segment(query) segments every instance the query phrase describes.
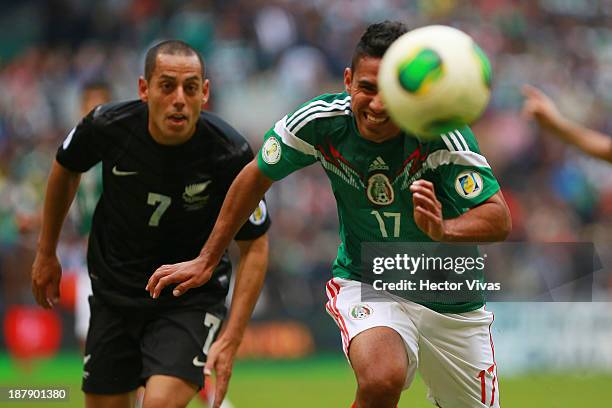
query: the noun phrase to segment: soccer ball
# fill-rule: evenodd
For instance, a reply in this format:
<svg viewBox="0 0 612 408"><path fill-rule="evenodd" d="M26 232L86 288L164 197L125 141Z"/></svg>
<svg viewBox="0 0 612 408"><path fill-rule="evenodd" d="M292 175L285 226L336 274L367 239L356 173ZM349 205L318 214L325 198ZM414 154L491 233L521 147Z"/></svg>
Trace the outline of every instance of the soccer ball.
<svg viewBox="0 0 612 408"><path fill-rule="evenodd" d="M424 139L431 138L471 123L481 115L489 101L492 76L491 67L487 57L470 36L459 30L448 26L434 25L413 30L401 36L391 45L382 58L378 75L378 87L387 110L393 121L402 129Z"/></svg>

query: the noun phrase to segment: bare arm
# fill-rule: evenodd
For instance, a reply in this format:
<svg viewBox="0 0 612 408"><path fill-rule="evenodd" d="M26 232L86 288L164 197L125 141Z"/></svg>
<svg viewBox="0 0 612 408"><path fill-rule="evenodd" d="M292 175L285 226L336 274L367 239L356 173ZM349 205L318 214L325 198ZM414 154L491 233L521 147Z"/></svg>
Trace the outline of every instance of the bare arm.
<svg viewBox="0 0 612 408"><path fill-rule="evenodd" d="M215 268L219 262L225 250L240 228L246 221L273 182L259 170L256 158L241 171L232 184L224 201L220 214L208 239L199 256L193 260L172 265L165 265L158 268L148 281L146 289L153 298L157 298L164 287L174 283L179 283L172 293L177 297L191 288L200 286L209 280Z"/></svg>
<svg viewBox="0 0 612 408"><path fill-rule="evenodd" d="M51 169L48 181L43 210L42 226L35 260L32 269L32 290L37 303L45 308L51 307L59 298L59 284L61 277L61 268L56 253L60 232L67 213L76 193L80 180L80 173L71 172L62 166L55 160Z"/></svg>
<svg viewBox="0 0 612 408"><path fill-rule="evenodd" d="M234 357L243 337L248 322L251 316L263 284L268 265L268 238L266 234L252 241L236 241L240 250L240 257L230 310L230 315L226 325L220 337L212 346L208 355L206 367L207 372L215 371L216 377L214 408L218 408L223 400L226 393L231 375Z"/></svg>
<svg viewBox="0 0 612 408"><path fill-rule="evenodd" d="M479 205L472 208L457 218L445 220L445 232L442 241L447 242L492 242L503 241L511 231L512 225L509 210L501 192L499 191Z"/></svg>
<svg viewBox="0 0 612 408"><path fill-rule="evenodd" d="M265 275L267 270L269 249L268 239L268 235L265 234L252 241L236 241L240 250L240 259L238 267L228 322L220 339L223 339L233 343L239 344L243 336L248 321L251 315L264 282Z"/></svg>
<svg viewBox="0 0 612 408"><path fill-rule="evenodd" d="M503 241L511 231L511 219L509 210L501 192L498 192L479 205L473 208L456 218L443 220L441 203L436 198L433 184L425 180L417 180L412 184L410 189L413 194L414 218L419 228L434 240L441 242L490 242Z"/></svg>
<svg viewBox="0 0 612 408"><path fill-rule="evenodd" d="M239 174L232 184L225 199L219 216L211 234L200 254L200 257L205 257L210 259L216 266L233 238L257 206L267 190L269 189L273 181L265 176L259 169L257 163L257 159L253 159Z"/></svg>
<svg viewBox="0 0 612 408"><path fill-rule="evenodd" d="M534 118L541 127L549 131L563 141L567 143L575 146L588 155L611 162L612 162L612 137L594 130L585 127L564 117L559 111L554 103L551 99L538 89L528 85L523 86L523 93L525 97L523 112L527 117Z"/></svg>

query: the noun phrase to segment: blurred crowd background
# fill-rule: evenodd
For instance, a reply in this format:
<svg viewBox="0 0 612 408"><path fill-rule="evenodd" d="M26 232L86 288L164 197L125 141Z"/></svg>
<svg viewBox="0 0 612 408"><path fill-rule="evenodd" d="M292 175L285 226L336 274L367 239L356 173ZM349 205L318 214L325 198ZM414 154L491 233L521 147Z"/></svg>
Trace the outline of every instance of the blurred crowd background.
<svg viewBox="0 0 612 408"><path fill-rule="evenodd" d="M0 314L13 304L34 305L29 282L47 173L58 145L79 119L79 93L87 81L104 80L111 84L114 99L137 98L137 77L142 74L144 51L159 39L181 38L203 52L212 93L211 109L239 129L255 150L261 146L263 135L273 123L301 103L321 93L342 91L342 73L366 24L385 19L403 20L412 28L435 23L454 25L472 35L489 56L495 71L492 101L484 117L474 127L475 134L503 189L514 219L511 240L541 242L589 241L604 246L612 241L612 167L587 157L545 135L520 116L522 83L531 83L544 89L568 116L606 133L612 133L612 4L609 0L259 0L27 0L5 4L0 19L0 258ZM316 165L275 184L267 196L273 221L271 232L271 263L266 285L256 312L256 320L303 322L314 341L306 349L336 347L339 342L333 323L323 314L324 288L339 243L335 203L325 173ZM61 253L66 275L83 269L83 241L70 221L64 231Z"/></svg>

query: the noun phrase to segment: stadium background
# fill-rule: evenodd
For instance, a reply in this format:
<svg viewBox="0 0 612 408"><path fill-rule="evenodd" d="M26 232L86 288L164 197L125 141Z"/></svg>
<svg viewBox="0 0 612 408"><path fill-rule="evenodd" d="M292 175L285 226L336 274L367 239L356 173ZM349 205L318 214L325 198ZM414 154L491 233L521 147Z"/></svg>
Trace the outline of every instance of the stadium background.
<svg viewBox="0 0 612 408"><path fill-rule="evenodd" d="M494 91L489 110L473 129L502 186L513 215L512 240L532 242L595 241L605 264L612 233L612 167L591 159L542 134L520 117L520 87L525 81L544 88L570 117L612 134L612 3L608 0L467 1L439 0L404 1L396 0L195 0L191 1L151 0L25 0L18 3L2 1L0 49L0 317L5 325L0 341L0 386L67 385L72 391L70 407L82 404L78 386L81 373L78 345L74 337L70 293L71 276L83 268L83 245L69 219L61 244L66 296L57 312L61 333L54 357L40 357L53 349L53 317L36 316L29 280L46 177L56 147L78 120L78 90L87 81L103 78L112 84L115 99L136 98L136 78L141 74L145 49L157 40L171 37L185 40L203 52L212 88L211 108L247 136L254 150L260 147L263 133L279 118L300 103L320 93L341 91L341 74L365 25L384 18L404 20L411 27L435 23L451 24L470 33L488 54L494 67ZM338 243L335 203L323 171L314 166L275 185L267 195L274 223L271 232L271 263L265 287L238 361L229 395L236 407L348 406L352 400L353 378L340 352L338 331L324 312L324 287ZM612 311L609 303L490 304L496 315L494 333L504 406L561 407L606 406L612 402ZM11 320L19 311L19 328L32 336L34 345L20 339L21 359L8 350ZM401 406L426 407L421 381L403 397ZM598 300L611 300L612 280ZM38 350L39 357L26 357L29 348Z"/></svg>

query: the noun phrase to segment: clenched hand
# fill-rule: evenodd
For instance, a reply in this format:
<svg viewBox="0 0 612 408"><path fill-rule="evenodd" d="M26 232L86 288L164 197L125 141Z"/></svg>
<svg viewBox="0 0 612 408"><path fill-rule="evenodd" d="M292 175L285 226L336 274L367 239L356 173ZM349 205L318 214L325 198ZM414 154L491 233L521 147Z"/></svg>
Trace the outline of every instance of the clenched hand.
<svg viewBox="0 0 612 408"><path fill-rule="evenodd" d="M413 214L415 222L420 229L435 241L441 241L444 236L444 220L442 214L442 206L436 196L433 183L420 179L412 183L410 190L413 195Z"/></svg>

